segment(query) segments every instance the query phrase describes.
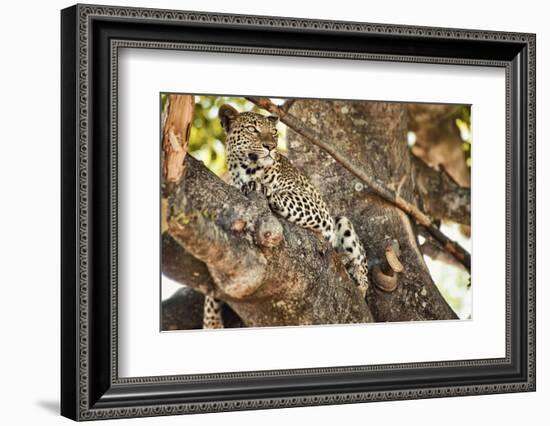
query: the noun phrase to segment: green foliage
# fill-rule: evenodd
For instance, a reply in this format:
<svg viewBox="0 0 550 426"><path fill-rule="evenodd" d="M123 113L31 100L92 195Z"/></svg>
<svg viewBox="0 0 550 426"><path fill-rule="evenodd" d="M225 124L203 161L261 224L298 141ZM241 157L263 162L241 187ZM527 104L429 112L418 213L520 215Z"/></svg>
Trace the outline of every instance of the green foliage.
<svg viewBox="0 0 550 426"><path fill-rule="evenodd" d="M471 106L469 105L462 105L456 109L455 117L465 123L465 124L469 129L471 125Z"/></svg>
<svg viewBox="0 0 550 426"><path fill-rule="evenodd" d="M462 144L465 154L467 166L471 168L471 142L472 144L471 135L471 107L467 105L463 105L457 109L455 117L455 121L457 126L460 131L463 144Z"/></svg>
<svg viewBox="0 0 550 426"><path fill-rule="evenodd" d="M204 162L207 167L215 173L222 176L226 171L226 159L225 148L223 143L225 136L224 132L217 117L219 107L226 103L230 104L239 110L248 110L252 109L252 105L243 98L231 97L205 96L195 96L195 110L193 124L190 137L189 152L192 156Z"/></svg>

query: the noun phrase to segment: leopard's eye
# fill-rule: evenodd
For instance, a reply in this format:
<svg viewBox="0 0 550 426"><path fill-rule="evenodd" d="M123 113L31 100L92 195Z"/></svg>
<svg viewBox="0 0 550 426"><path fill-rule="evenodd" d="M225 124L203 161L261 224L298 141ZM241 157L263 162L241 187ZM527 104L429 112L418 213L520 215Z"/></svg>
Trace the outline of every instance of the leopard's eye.
<svg viewBox="0 0 550 426"><path fill-rule="evenodd" d="M273 136L277 136L278 132L276 128L275 128L273 129L272 129L271 133Z"/></svg>
<svg viewBox="0 0 550 426"><path fill-rule="evenodd" d="M248 126L247 125L246 130L252 133L255 133L256 132L256 128L253 126Z"/></svg>

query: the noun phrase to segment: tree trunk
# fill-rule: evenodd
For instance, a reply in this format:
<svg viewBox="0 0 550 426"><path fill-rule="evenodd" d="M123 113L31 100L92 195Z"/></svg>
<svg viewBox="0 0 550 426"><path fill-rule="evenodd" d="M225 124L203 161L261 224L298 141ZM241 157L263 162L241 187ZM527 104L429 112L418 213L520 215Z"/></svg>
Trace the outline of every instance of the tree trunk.
<svg viewBox="0 0 550 426"><path fill-rule="evenodd" d="M288 135L289 145L289 157L293 163L310 177L319 189L334 215L345 215L352 220L366 249L371 272L377 265L382 269L385 262L385 249L392 240L397 240L400 248L400 260L405 270L397 275L397 286L394 292L381 291L371 273L371 285L367 294L367 301L376 321L395 321L452 319L457 318L434 284L418 246L415 228L408 216L395 206L380 199L332 158L291 130ZM363 169L387 187L398 191L401 196L415 204L419 203L414 163L407 144L407 118L405 105L397 103L369 102L331 102L311 100L295 101L289 112L334 143L356 166Z"/></svg>

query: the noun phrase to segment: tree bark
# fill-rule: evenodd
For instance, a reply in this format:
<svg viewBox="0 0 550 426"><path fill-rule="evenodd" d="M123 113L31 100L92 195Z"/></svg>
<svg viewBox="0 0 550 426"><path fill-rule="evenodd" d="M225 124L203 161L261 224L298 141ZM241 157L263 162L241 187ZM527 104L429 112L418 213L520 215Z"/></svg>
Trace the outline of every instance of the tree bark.
<svg viewBox="0 0 550 426"><path fill-rule="evenodd" d="M187 151L192 124L194 109L194 96L190 95L169 95L167 101L166 114L163 121L163 137L162 141L163 151L163 176L166 183L177 183L183 175L184 169L184 161Z"/></svg>
<svg viewBox="0 0 550 426"><path fill-rule="evenodd" d="M417 196L425 211L429 213L434 218L442 220L449 220L464 225L470 225L471 207L470 188L461 186L447 173L445 169L438 171L430 167L421 158L413 157L412 164L412 171L415 181Z"/></svg>
<svg viewBox="0 0 550 426"><path fill-rule="evenodd" d="M370 269L374 270L378 266L383 269L385 259L384 250L392 240L396 240L400 248L400 260L405 270L397 275L397 286L394 292L380 291L376 285L371 285L367 294L368 303L376 321L396 321L454 319L456 315L440 294L433 282L418 246L414 225L404 212L393 205L380 199L331 157L293 131L289 131L289 156L292 162L310 177L319 189L334 215L345 215L352 220L367 252ZM340 153L386 186L399 192L406 200L413 201L418 197L414 163L407 144L407 116L404 104L376 102L355 102L299 100L292 105L289 112L334 143Z"/></svg>

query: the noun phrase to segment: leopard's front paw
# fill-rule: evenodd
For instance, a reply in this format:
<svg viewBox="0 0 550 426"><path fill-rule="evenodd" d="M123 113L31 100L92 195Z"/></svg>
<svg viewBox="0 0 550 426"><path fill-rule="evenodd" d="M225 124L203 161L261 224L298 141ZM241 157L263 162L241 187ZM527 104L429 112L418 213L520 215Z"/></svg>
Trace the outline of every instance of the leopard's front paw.
<svg viewBox="0 0 550 426"><path fill-rule="evenodd" d="M261 184L255 181L249 181L242 186L242 192L247 196L251 194L252 193L263 193L263 189Z"/></svg>

